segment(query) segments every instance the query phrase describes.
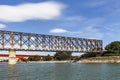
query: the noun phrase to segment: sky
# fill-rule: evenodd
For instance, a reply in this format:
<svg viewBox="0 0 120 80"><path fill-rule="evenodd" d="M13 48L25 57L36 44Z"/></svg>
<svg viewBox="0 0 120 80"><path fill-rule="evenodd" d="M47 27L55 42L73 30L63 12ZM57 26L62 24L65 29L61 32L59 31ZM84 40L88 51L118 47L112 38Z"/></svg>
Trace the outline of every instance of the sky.
<svg viewBox="0 0 120 80"><path fill-rule="evenodd" d="M22 32L26 32L42 34L56 35L60 36L77 37L83 38L98 39L103 40L104 47L108 44L113 41L119 41L120 39L119 35L120 33L120 0L0 0L0 30L5 30Z"/></svg>

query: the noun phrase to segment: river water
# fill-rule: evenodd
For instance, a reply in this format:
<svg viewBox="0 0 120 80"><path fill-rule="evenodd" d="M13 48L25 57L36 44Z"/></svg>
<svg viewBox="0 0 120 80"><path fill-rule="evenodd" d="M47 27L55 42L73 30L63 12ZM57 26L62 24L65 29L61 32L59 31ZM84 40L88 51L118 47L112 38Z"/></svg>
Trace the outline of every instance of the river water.
<svg viewBox="0 0 120 80"><path fill-rule="evenodd" d="M120 64L92 64L76 63L18 63L17 65L13 66L11 66L6 63L0 63L0 80L120 80Z"/></svg>

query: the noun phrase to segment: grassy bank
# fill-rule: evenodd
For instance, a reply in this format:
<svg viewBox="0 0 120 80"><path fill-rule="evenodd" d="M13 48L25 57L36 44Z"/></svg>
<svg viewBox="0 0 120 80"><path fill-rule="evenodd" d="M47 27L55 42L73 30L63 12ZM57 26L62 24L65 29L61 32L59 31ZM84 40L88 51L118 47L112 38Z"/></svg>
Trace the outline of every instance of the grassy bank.
<svg viewBox="0 0 120 80"><path fill-rule="evenodd" d="M93 57L79 60L78 62L83 63L120 63L120 56L103 56L101 57Z"/></svg>

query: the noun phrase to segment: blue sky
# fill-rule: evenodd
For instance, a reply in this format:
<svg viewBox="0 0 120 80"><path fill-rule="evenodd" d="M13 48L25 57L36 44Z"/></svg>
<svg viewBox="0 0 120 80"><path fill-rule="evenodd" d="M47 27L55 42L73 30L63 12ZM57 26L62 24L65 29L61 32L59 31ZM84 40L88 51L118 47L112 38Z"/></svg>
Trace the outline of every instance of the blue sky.
<svg viewBox="0 0 120 80"><path fill-rule="evenodd" d="M6 30L24 32L37 33L42 34L46 34L63 36L67 36L85 38L92 38L99 39L103 40L104 44L104 46L112 41L115 41L120 40L119 33L120 35L120 0L6 0L0 0L0 29L2 30Z"/></svg>

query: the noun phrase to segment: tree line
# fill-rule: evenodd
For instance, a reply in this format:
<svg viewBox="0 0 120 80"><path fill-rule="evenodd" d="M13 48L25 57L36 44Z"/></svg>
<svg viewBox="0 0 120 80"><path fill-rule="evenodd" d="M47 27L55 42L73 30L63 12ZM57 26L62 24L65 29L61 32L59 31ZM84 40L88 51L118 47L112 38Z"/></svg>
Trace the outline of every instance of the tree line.
<svg viewBox="0 0 120 80"><path fill-rule="evenodd" d="M57 53L53 56L48 55L46 56L42 56L42 57L38 55L37 55L33 57L29 57L28 60L31 61L41 61L39 60L46 61L50 61L55 60L59 61L64 60L70 60L72 58L71 54L73 53L71 52L55 52Z"/></svg>
<svg viewBox="0 0 120 80"><path fill-rule="evenodd" d="M101 52L87 52L79 57L74 57L72 56L72 52L56 52L56 54L55 55L51 57L50 55L44 56L42 60L45 61L58 60L56 61L67 60L78 60L82 58L96 57L99 56L120 56L120 41L115 41L113 42L112 42L105 46L105 51ZM33 57L29 57L28 60L31 61L37 61L41 60L41 56L37 55Z"/></svg>

